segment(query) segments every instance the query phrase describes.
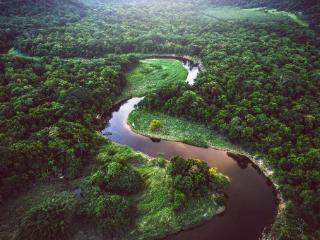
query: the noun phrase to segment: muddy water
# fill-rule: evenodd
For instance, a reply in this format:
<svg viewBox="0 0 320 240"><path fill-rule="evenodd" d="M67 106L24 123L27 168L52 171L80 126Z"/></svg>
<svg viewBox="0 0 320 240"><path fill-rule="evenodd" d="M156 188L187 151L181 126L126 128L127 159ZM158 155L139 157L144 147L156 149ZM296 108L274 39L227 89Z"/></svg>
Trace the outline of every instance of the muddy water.
<svg viewBox="0 0 320 240"><path fill-rule="evenodd" d="M140 135L133 132L127 124L127 118L130 112L133 111L135 105L143 99L141 98L132 98L127 101L122 103L111 115L102 133L108 138L115 142L126 145L151 156L156 156L162 154L169 158L176 155L179 155L185 158L195 158L204 160L211 166L217 167L221 172L230 178L231 184L226 192L228 196L227 207L226 211L221 215L213 218L204 224L195 228L180 232L166 238L172 240L239 240L255 240L259 238L264 228L268 226L274 221L277 211L277 199L273 187L265 176L250 163L247 166L239 163L227 155L226 151L209 148L202 148L193 146L178 142L161 140L157 141ZM189 73L193 69L189 67Z"/></svg>

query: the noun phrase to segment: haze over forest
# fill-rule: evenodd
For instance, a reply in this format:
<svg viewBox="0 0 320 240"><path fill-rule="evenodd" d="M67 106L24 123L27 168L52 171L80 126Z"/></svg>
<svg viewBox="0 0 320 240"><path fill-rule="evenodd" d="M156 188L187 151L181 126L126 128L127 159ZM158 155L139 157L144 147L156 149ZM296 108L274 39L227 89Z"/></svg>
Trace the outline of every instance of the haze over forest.
<svg viewBox="0 0 320 240"><path fill-rule="evenodd" d="M0 0L0 210L0 239L171 239L310 240L320 239L320 2L315 0L110 0Z"/></svg>

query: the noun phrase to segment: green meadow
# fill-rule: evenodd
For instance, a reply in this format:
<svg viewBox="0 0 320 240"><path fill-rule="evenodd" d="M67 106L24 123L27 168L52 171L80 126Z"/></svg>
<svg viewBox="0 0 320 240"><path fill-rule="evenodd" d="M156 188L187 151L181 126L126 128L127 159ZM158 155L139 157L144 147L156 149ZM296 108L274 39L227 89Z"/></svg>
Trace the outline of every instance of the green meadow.
<svg viewBox="0 0 320 240"><path fill-rule="evenodd" d="M127 79L127 86L124 91L124 97L143 96L148 93L152 92L162 87L170 85L174 83L184 82L186 78L188 73L180 61L172 59L144 59L146 60L141 60L137 67L128 73L126 77Z"/></svg>

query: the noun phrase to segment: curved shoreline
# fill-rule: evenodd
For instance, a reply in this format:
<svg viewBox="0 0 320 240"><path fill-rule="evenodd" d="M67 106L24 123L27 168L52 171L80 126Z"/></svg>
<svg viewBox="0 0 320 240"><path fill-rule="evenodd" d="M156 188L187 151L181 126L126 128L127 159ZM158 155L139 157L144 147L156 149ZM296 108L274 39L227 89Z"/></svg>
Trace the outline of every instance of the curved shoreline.
<svg viewBox="0 0 320 240"><path fill-rule="evenodd" d="M272 182L274 189L275 187L277 197L279 201L279 209L281 204L285 204L284 200L279 190L278 191L279 187L274 178L272 170L266 166L264 159L257 159L255 156L239 147L240 151L235 149L218 147L216 146L211 145L206 146L213 149L220 150L233 153L238 154L245 156L250 159L251 163L257 167L258 167L261 172ZM194 57L188 55L170 54L158 54L144 54L142 59L155 58L167 58L176 59L182 61L190 61L193 65L198 67L200 71L205 71L204 65L200 59L196 63ZM145 135L140 133L134 129L127 123L127 124L135 133L151 138L162 140L166 140L178 142L175 138L170 139L162 138L155 136L151 136ZM118 105L128 100L130 98L126 98L128 99L118 101ZM189 143L184 143L192 146L203 147L199 146ZM135 96L131 96L131 98L133 97ZM279 215L279 210L278 213Z"/></svg>
<svg viewBox="0 0 320 240"><path fill-rule="evenodd" d="M102 132L103 135L113 141L125 145L127 145L135 150L151 157L155 156L160 153L164 153L166 157L174 156L171 154L181 155L182 157L193 158L195 153L197 158L201 159L220 169L234 180L232 189L227 190L227 195L231 194L224 211L222 213L213 215L198 223L180 227L172 232L167 233L163 236L167 239L195 239L190 236L198 237L206 239L223 234L222 236L229 236L228 229L228 225L236 223L242 229L246 229L250 232L243 234L250 236L255 235L255 238L248 239L256 239L260 237L263 231L273 224L276 216L279 212L279 203L281 198L273 179L272 172L263 165L263 162L242 149L223 148L212 145L207 148L196 146L195 148L192 144L179 142L176 138L167 138L159 137L155 135L141 134L128 124L128 116L134 110L134 106L143 98L136 97L131 99L126 98L117 101L113 108L108 111L110 118L107 118L107 114L104 114L108 123ZM242 204L249 204L244 209L249 212L241 217L244 221L236 222L241 213ZM261 216L258 212L262 211L264 215L257 224L251 219L252 214L257 217ZM245 159L249 163L241 170L243 167L240 160L234 159L235 155ZM170 57L181 61L186 61L190 60L172 54ZM157 55L149 55L150 58L160 57ZM260 204L266 206L260 210ZM169 55L161 55L166 59ZM229 161L222 156L228 156ZM150 141L150 137L154 138L154 141ZM201 156L206 153L208 156ZM254 191L251 196L250 191ZM253 177L252 174L258 175ZM240 187L237 183L241 183ZM222 216L221 220L218 216ZM229 237L226 239L233 239Z"/></svg>
<svg viewBox="0 0 320 240"><path fill-rule="evenodd" d="M262 222L267 222L259 232L259 234L272 225L278 212L279 201L275 189L274 185L268 176L263 174L262 170L250 159L250 164L246 167L242 169L239 163L228 155L229 160L224 159L228 151L216 150L212 148L193 147L192 145L170 140L171 141L152 142L150 138L136 133L127 122L127 118L129 114L134 108L141 98L134 98L129 100L113 112L110 124L104 130L103 135L113 141L121 144L130 146L137 151L152 157L156 156L160 153L164 153L167 156L180 155L186 158L196 157L205 161L210 161L210 165L218 168L222 167L224 173L231 178L231 189L227 190L228 199L225 211L221 214L211 216L197 224L181 227L181 229L168 234L166 239L192 239L188 237L195 233L195 236L202 235L201 231L210 232L205 229L215 229L220 225L226 227L226 223L233 222L237 222L237 216L242 205L241 203L245 204L250 204L245 208L253 209L248 212L249 216L243 215L244 219L251 218L252 214L256 215L256 211L260 211L260 204L263 204L264 199L270 199L266 201L269 202L262 211L268 211L266 218L262 217ZM255 223L251 221L244 221L238 226L246 225L245 229L252 229L250 222ZM252 174L257 175L254 179L250 180ZM248 194L252 191L257 192L252 195ZM217 229L218 236L221 231ZM231 169L236 170L237 174L232 170L230 173ZM201 154L207 154L206 158ZM215 230L214 231L212 236L215 236ZM231 165L236 165L230 169ZM270 218L270 214L275 217ZM258 239L259 235L253 239ZM262 186L260 181L264 182ZM218 155L214 155L219 151ZM270 191L270 196L267 192ZM269 195L272 199L267 197ZM233 197L239 195L239 197ZM257 216L261 216L259 213Z"/></svg>
<svg viewBox="0 0 320 240"><path fill-rule="evenodd" d="M141 132L137 130L129 123L127 118L126 124L125 122L126 126L127 127L133 132L139 135L147 137L151 139L156 139L160 141L163 140L181 143L192 146L203 148L209 148L226 152L229 156L238 161L234 158L237 156L230 156L231 155L237 155L240 157L245 157L252 165L254 167L258 170L263 173L266 178L271 182L277 197L279 201L278 205L283 204L284 202L283 198L282 198L280 193L278 190L278 186L275 182L272 171L266 167L263 160L259 160L257 159L252 155L244 150L240 147L239 146L239 150L234 149L225 147L213 146L215 145L201 146L197 145L187 142L180 141L176 138L172 137L164 138L156 134L152 135Z"/></svg>

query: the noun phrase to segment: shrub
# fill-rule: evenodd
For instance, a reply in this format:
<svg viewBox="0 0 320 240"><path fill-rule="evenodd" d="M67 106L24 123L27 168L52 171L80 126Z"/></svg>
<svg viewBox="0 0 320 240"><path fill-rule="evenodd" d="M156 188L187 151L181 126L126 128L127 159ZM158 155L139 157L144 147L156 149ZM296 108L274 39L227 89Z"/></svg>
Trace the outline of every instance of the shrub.
<svg viewBox="0 0 320 240"><path fill-rule="evenodd" d="M195 192L195 187L196 187L193 182L192 178L190 176L176 175L173 179L173 185L174 189L181 191L189 196L193 195Z"/></svg>
<svg viewBox="0 0 320 240"><path fill-rule="evenodd" d="M225 186L228 181L226 177L220 173L214 168L209 168L206 162L199 160L194 159L190 159L186 160L178 156L172 158L168 166L168 172L172 177L173 188L182 192L189 197L201 195L205 194L213 190L218 190Z"/></svg>
<svg viewBox="0 0 320 240"><path fill-rule="evenodd" d="M179 174L184 174L186 173L188 169L188 165L186 160L181 157L177 156L175 157L173 157L170 161L170 163L168 167L168 171L170 175L175 176Z"/></svg>
<svg viewBox="0 0 320 240"><path fill-rule="evenodd" d="M122 230L127 230L135 218L136 216L136 209L132 201L131 201L125 196L111 194L104 192L97 186L88 185L88 182L85 182L82 188L85 195L85 199L83 203L82 214L83 212L86 216L93 217L99 226L103 231L104 235L113 235L121 233Z"/></svg>
<svg viewBox="0 0 320 240"><path fill-rule="evenodd" d="M18 234L18 239L25 240L43 239L48 240L58 240L67 239L69 235L68 232L70 223L72 219L75 203L75 199L70 195L66 193L61 193L53 196L47 199L41 204L33 208L26 212L25 216L23 217L21 227Z"/></svg>
<svg viewBox="0 0 320 240"><path fill-rule="evenodd" d="M124 230L128 228L131 224L136 215L134 206L129 202L129 200L122 196L118 195L112 195L102 194L97 198L95 210L95 215L97 218L99 224L103 231L109 233L109 235L114 235L115 233L119 233L120 230Z"/></svg>
<svg viewBox="0 0 320 240"><path fill-rule="evenodd" d="M159 130L162 126L161 122L158 120L154 119L150 122L149 127L151 131L154 131Z"/></svg>
<svg viewBox="0 0 320 240"><path fill-rule="evenodd" d="M112 162L107 164L105 168L102 170L104 175L104 181L100 186L108 192L122 195L129 194L137 193L142 189L143 185L143 179L137 171L131 167L117 162Z"/></svg>
<svg viewBox="0 0 320 240"><path fill-rule="evenodd" d="M209 170L210 182L211 188L216 189L216 190L223 189L229 183L229 179L225 176L219 172L218 172L217 168L211 167Z"/></svg>
<svg viewBox="0 0 320 240"><path fill-rule="evenodd" d="M118 162L111 162L106 164L106 165L95 172L90 176L86 178L82 185L83 190L86 191L94 186L99 187L100 191L105 192L121 195L125 195L134 194L140 191L144 187L144 182L140 174L135 169L128 165L123 164Z"/></svg>
<svg viewBox="0 0 320 240"><path fill-rule="evenodd" d="M226 204L226 200L227 200L225 195L221 194L217 194L215 197L215 202L219 205L224 206Z"/></svg>
<svg viewBox="0 0 320 240"><path fill-rule="evenodd" d="M133 150L126 146L115 144L111 143L113 144L104 144L100 149L98 154L97 159L103 163L111 162L112 161L123 163L142 161L141 156L141 155L135 153Z"/></svg>
<svg viewBox="0 0 320 240"><path fill-rule="evenodd" d="M127 230L130 225L135 218L135 207L132 200L129 199L126 195L138 193L143 188L144 184L143 180L139 173L132 167L119 162L109 162L85 179L81 184L81 188L85 196L84 203L83 213L94 218L102 229L104 234L113 236L120 234L122 230Z"/></svg>

